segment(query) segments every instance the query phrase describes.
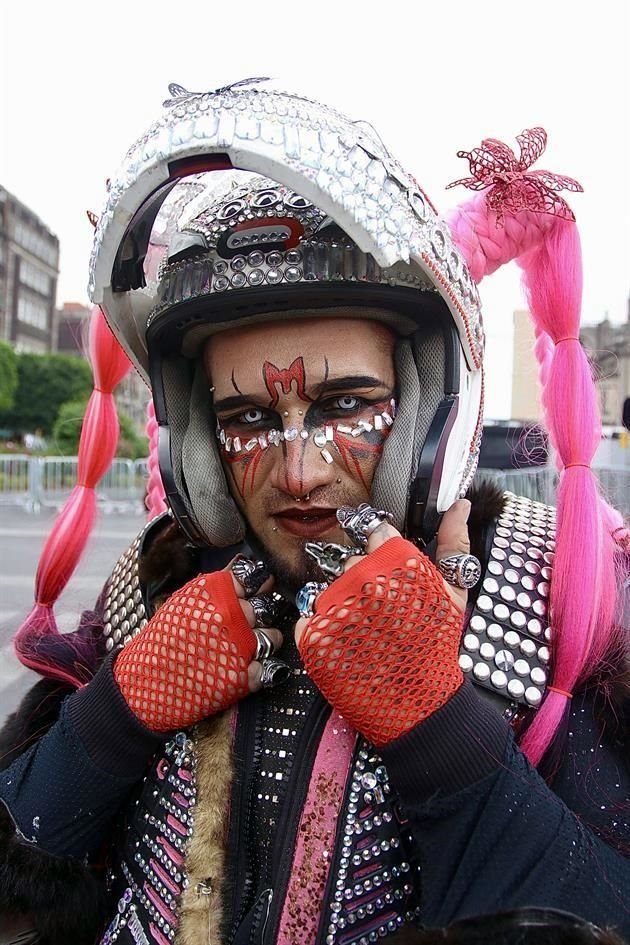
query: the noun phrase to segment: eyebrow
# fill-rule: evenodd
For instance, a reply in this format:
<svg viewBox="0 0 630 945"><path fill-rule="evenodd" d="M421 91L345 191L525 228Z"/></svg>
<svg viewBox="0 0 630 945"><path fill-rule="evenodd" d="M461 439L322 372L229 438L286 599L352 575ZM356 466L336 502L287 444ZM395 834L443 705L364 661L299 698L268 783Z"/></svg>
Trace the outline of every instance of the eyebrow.
<svg viewBox="0 0 630 945"><path fill-rule="evenodd" d="M376 388L380 387L388 390L389 386L381 379L368 375L349 375L345 376L328 378L312 386L309 393L315 400L324 392L337 389L354 390L365 388ZM257 402L266 395L261 392L257 394L231 396L214 401L214 411L225 411Z"/></svg>

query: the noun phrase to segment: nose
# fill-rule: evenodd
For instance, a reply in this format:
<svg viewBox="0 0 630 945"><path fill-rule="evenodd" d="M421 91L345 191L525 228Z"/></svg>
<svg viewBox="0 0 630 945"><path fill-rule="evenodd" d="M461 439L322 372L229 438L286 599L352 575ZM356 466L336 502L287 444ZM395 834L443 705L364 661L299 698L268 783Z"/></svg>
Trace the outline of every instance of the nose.
<svg viewBox="0 0 630 945"><path fill-rule="evenodd" d="M327 463L322 455L322 450L316 446L311 435L306 440L298 434L296 438L289 441L285 440L275 449L277 453L274 463L271 480L274 487L294 498L304 498L319 487L328 485L335 479L334 462Z"/></svg>

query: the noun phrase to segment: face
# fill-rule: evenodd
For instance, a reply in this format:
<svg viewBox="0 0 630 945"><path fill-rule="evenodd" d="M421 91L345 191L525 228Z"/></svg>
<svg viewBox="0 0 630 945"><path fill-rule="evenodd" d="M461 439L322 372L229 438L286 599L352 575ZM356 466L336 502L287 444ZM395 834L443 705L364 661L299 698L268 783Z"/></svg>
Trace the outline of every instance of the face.
<svg viewBox="0 0 630 945"><path fill-rule="evenodd" d="M213 393L219 448L232 494L267 555L275 573L293 586L312 578L321 579L321 573L313 569L303 547L308 540L348 542L338 526L335 513L339 506L369 501L370 488L395 412L394 336L384 325L370 321L314 318L292 322L273 322L220 333L208 342L204 358Z"/></svg>

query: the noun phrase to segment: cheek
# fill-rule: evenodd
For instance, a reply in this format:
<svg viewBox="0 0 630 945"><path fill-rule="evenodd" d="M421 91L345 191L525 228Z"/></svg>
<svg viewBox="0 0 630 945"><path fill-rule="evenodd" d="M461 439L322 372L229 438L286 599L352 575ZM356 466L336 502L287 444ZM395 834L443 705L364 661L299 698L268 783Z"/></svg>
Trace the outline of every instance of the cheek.
<svg viewBox="0 0 630 945"><path fill-rule="evenodd" d="M254 445L248 450L247 444L243 447L240 443L238 452L227 452L224 447L220 450L224 467L230 476L240 499L245 503L248 499L264 481L271 465L271 447L263 448L258 444Z"/></svg>

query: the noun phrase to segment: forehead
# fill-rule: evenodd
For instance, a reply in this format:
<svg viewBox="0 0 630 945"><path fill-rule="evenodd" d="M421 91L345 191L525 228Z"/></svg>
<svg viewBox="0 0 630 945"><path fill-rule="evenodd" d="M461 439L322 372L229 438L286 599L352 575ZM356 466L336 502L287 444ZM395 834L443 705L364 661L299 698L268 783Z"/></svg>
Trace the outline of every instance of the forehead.
<svg viewBox="0 0 630 945"><path fill-rule="evenodd" d="M279 368L285 367L301 356L312 381L342 372L346 375L357 374L390 375L393 370L393 353L395 337L388 327L375 321L344 318L308 318L292 321L277 321L225 331L212 337L208 342L204 354L205 362L212 381L219 392L223 384L229 384L234 371L240 380L262 381L261 368L265 362L270 362Z"/></svg>

